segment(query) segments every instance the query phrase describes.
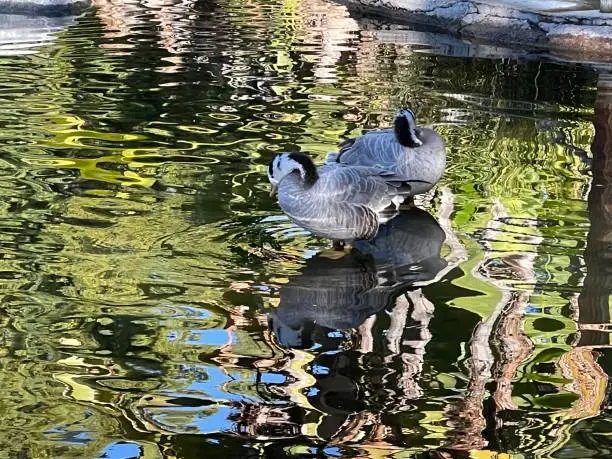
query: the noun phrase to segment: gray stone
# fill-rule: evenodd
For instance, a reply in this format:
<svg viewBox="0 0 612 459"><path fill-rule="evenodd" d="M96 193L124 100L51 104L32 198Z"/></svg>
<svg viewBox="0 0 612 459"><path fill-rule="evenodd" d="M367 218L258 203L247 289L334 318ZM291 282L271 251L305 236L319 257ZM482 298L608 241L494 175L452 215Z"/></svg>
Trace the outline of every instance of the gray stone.
<svg viewBox="0 0 612 459"><path fill-rule="evenodd" d="M58 16L73 15L81 12L91 6L91 0L0 0L0 13L5 14L14 14L38 16Z"/></svg>
<svg viewBox="0 0 612 459"><path fill-rule="evenodd" d="M358 18L359 28L366 31L377 41L382 43L406 45L416 50L427 50L427 54L434 54L458 57L473 57L490 59L511 58L517 58L529 60L539 60L543 59L564 62L579 63L593 68L600 72L612 72L612 60L608 55L596 56L574 52L575 48L570 46L544 47L516 46L497 43L493 41L467 39L456 34L440 30L420 30L397 23L391 23L387 20L367 15ZM568 38L559 34L560 41Z"/></svg>
<svg viewBox="0 0 612 459"><path fill-rule="evenodd" d="M530 47L543 47L569 49L579 53L597 56L608 56L612 54L612 14L604 13L599 10L600 3L595 0L556 1L514 0L451 0L447 1L435 0L339 0L351 9L388 18L393 21L426 24L447 30L464 38L473 38L494 43L519 45Z"/></svg>

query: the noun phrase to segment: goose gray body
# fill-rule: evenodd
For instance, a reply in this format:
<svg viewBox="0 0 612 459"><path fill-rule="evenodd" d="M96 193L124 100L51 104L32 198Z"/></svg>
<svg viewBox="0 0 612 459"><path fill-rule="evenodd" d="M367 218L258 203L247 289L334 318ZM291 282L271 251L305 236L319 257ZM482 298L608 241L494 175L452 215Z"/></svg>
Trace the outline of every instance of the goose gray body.
<svg viewBox="0 0 612 459"><path fill-rule="evenodd" d="M340 144L340 151L335 160L339 163L354 166L376 167L391 171L412 184L412 195L420 194L428 191L439 181L443 174L446 163L446 152L444 140L433 130L429 128L416 128L412 111L403 111L396 115L394 128L383 129L369 132L355 139L348 139ZM400 143L398 132L406 128L407 143L413 146L407 146ZM412 118L408 121L404 121L404 127L398 126L398 121L403 117Z"/></svg>
<svg viewBox="0 0 612 459"><path fill-rule="evenodd" d="M288 217L301 227L317 235L340 241L349 241L363 239L371 239L376 235L380 223L385 222L396 214L395 206L410 194L411 187L403 183L391 172L369 167L350 167L339 164L331 164L316 168L316 179L308 183L299 169L294 169L282 176L277 185L279 205ZM291 154L290 156L304 158L304 155ZM273 171L274 161L270 166Z"/></svg>

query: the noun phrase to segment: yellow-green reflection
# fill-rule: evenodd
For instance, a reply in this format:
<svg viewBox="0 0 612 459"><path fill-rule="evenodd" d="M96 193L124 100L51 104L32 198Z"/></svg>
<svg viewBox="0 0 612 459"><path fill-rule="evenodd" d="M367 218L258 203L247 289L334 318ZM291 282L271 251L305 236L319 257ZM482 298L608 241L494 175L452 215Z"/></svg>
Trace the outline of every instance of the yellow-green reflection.
<svg viewBox="0 0 612 459"><path fill-rule="evenodd" d="M329 454L406 457L435 448L470 450L470 458L552 454L581 440L571 432L579 427L597 440L580 451L595 451L607 418L600 413L608 377L591 346L579 344L576 308L584 279L590 177L587 154L594 132L590 121L597 75L589 68L540 62L438 56L408 44L393 44L348 15L344 7L322 1L183 3L148 6L126 1L121 8L100 0L94 10L32 55L0 58L2 170L1 237L2 351L2 451L22 457L98 457L134 443L144 457L200 457L207 454L243 455L243 445L262 450L270 445L297 456L334 444ZM395 108L413 104L422 123L433 123L449 144L449 168L436 193L419 201L447 235L439 253L446 265L436 277L392 294L344 260L325 259L327 245L292 225L267 196L266 164L277 151L309 151L320 161L342 139L390 123ZM304 349L285 349L267 321L287 309L281 294L322 267L383 290L394 300L383 309L365 304L362 323L352 323L357 308L332 309L338 328L320 318L305 332L315 345Z"/></svg>

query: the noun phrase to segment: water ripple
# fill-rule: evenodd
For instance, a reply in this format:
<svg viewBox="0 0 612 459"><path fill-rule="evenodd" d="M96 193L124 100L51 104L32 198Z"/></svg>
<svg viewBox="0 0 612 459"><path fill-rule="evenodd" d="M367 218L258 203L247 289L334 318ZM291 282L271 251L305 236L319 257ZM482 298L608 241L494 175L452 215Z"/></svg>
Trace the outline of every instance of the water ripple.
<svg viewBox="0 0 612 459"><path fill-rule="evenodd" d="M605 365L609 345L600 262L606 251L594 248L604 232L594 213L598 189L589 182L598 172L591 147L594 131L591 123L598 76L590 67L531 60L443 56L439 47L404 40L421 33L406 26L373 27L341 6L321 0L304 2L252 1L245 4L231 0L156 2L95 0L92 8L77 18L12 18L0 32L0 345L3 423L8 428L0 446L10 457L193 457L227 455L370 457L379 455L491 451L510 454L591 456L604 449L608 414L601 414L608 375ZM278 151L305 151L319 162L344 139L390 124L396 108L411 104L423 124L433 124L448 142L448 168L438 188L381 230L375 241L357 243L341 257L329 245L288 221L267 193L266 167Z"/></svg>

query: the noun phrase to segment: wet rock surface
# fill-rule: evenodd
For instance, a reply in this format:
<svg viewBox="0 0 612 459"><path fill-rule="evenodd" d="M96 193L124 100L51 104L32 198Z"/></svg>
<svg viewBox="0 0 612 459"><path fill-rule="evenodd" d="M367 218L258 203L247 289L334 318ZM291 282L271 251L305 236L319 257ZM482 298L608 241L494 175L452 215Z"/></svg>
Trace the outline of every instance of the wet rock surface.
<svg viewBox="0 0 612 459"><path fill-rule="evenodd" d="M596 57L609 56L612 52L612 14L601 12L597 1L538 1L518 0L502 1L490 0L482 1L460 0L451 1L433 0L341 0L349 9L371 15L381 16L393 21L424 24L446 30L465 38L483 40L489 42L561 49L576 54L586 54Z"/></svg>

